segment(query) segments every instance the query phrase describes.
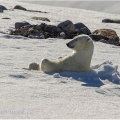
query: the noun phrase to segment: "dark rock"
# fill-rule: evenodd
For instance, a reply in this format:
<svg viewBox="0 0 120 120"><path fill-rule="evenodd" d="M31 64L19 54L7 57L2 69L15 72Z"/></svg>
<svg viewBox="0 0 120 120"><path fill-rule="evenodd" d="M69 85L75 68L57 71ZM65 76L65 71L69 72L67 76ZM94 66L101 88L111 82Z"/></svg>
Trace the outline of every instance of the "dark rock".
<svg viewBox="0 0 120 120"><path fill-rule="evenodd" d="M120 43L117 42L113 39L109 39L108 41L103 39L101 39L100 42L108 44L116 45L119 46L120 44Z"/></svg>
<svg viewBox="0 0 120 120"><path fill-rule="evenodd" d="M118 19L103 19L102 22L105 23L120 23L120 20Z"/></svg>
<svg viewBox="0 0 120 120"><path fill-rule="evenodd" d="M74 24L76 31L77 29L77 34L87 34L87 35L91 34L91 31L82 23L78 23Z"/></svg>
<svg viewBox="0 0 120 120"><path fill-rule="evenodd" d="M6 10L7 10L7 8L1 5L0 4L0 9L1 11Z"/></svg>
<svg viewBox="0 0 120 120"><path fill-rule="evenodd" d="M3 11L4 10L0 9L0 13L3 13Z"/></svg>
<svg viewBox="0 0 120 120"><path fill-rule="evenodd" d="M109 44L117 45L117 47L120 43L120 42L117 41L113 39L109 39L108 43L109 41Z"/></svg>
<svg viewBox="0 0 120 120"><path fill-rule="evenodd" d="M1 19L11 19L6 17L4 18Z"/></svg>
<svg viewBox="0 0 120 120"><path fill-rule="evenodd" d="M17 29L24 26L31 25L29 23L24 21L25 22L16 22L15 25L15 29Z"/></svg>
<svg viewBox="0 0 120 120"><path fill-rule="evenodd" d="M75 25L74 23L75 29L80 29L86 27L83 23L76 23Z"/></svg>
<svg viewBox="0 0 120 120"><path fill-rule="evenodd" d="M41 25L37 25L35 26L32 27L36 29L39 31L41 31L42 30Z"/></svg>
<svg viewBox="0 0 120 120"><path fill-rule="evenodd" d="M109 42L107 40L103 39L102 39L98 41L104 43L109 44Z"/></svg>
<svg viewBox="0 0 120 120"><path fill-rule="evenodd" d="M59 23L57 27L59 27L62 31L63 29L63 32L67 33L65 32L71 33L75 33L76 31L74 25L70 20L65 20L67 21L61 22L60 25Z"/></svg>
<svg viewBox="0 0 120 120"><path fill-rule="evenodd" d="M47 18L43 17L32 17L32 19L37 20L47 21L49 22L51 21Z"/></svg>
<svg viewBox="0 0 120 120"><path fill-rule="evenodd" d="M47 13L49 12L45 12L36 10L26 10L29 12L36 12L43 13Z"/></svg>
<svg viewBox="0 0 120 120"><path fill-rule="evenodd" d="M66 39L74 39L72 38L78 35L74 33L73 33L66 32L65 35L66 33Z"/></svg>
<svg viewBox="0 0 120 120"><path fill-rule="evenodd" d="M59 28L53 25L46 25L44 28L45 33L46 32L53 33L60 33L61 32Z"/></svg>
<svg viewBox="0 0 120 120"><path fill-rule="evenodd" d="M27 9L19 5L17 5L13 8L16 9L22 10L26 11Z"/></svg>
<svg viewBox="0 0 120 120"><path fill-rule="evenodd" d="M86 27L82 27L84 28L79 29L80 34L87 34L87 35L91 34L90 30Z"/></svg>
<svg viewBox="0 0 120 120"><path fill-rule="evenodd" d="M100 35L89 34L91 35L89 35L94 41L98 41L102 39L107 39L107 40L109 39L104 36Z"/></svg>

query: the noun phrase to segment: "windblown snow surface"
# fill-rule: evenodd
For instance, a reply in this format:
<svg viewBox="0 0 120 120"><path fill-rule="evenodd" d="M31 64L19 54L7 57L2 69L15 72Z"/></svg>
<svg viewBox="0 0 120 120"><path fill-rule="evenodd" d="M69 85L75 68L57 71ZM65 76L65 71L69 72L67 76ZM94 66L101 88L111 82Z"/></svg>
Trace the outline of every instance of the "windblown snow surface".
<svg viewBox="0 0 120 120"><path fill-rule="evenodd" d="M26 21L32 24L40 24L42 21L36 21L31 19L32 17L37 16L45 17L49 18L52 22L46 24L51 24L56 25L61 22L70 19L73 23L82 22L92 31L102 28L107 28L114 29L120 36L120 29L119 24L107 24L101 23L101 20L105 18L120 18L120 15L116 15L103 13L71 8L53 7L23 3L19 3L14 1L0 0L0 4L6 6L9 10L0 13L0 118L29 118L33 119L48 118L77 118L82 119L89 118L120 118L120 56L120 47L115 46L98 42L93 43L95 47L91 65L91 66L95 66L94 69L88 72L79 73L75 72L48 73L40 71L30 71L23 69L28 67L31 62L35 62L40 63L41 59L46 58L52 59L56 59L61 56L63 57L67 55L71 54L72 50L66 47L66 43L70 41L68 38L67 40L61 39L55 39L51 38L47 39L32 39L26 38L19 36L11 36L7 34L14 28L15 21L16 22ZM45 11L50 13L34 13L25 11L15 10L10 9L17 5L17 4L21 5L28 9L40 10ZM1 19L8 16L12 20L6 19Z"/></svg>

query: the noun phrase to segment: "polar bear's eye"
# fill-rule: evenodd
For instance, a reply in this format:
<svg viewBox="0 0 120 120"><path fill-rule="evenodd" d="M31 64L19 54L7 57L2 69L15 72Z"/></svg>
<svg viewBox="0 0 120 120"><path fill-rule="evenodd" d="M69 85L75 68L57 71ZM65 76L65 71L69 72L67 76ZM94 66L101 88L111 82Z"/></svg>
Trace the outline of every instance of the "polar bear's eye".
<svg viewBox="0 0 120 120"><path fill-rule="evenodd" d="M89 39L88 37L87 41L91 40Z"/></svg>

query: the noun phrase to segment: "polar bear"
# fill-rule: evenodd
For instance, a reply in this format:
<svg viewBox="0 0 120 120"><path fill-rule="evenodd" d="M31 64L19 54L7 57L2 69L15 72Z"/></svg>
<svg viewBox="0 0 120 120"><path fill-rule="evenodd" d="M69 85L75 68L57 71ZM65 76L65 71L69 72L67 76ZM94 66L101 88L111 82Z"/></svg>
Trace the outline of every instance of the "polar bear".
<svg viewBox="0 0 120 120"><path fill-rule="evenodd" d="M61 57L56 60L43 59L41 62L40 69L41 70L44 72L61 72L66 71L79 72L83 72L88 71L90 70L90 66L93 53L94 47L94 45L92 39L87 35L81 34L83 35L79 35L73 38L73 40L66 44L67 46L68 47L72 49L73 50L72 54L71 54L67 56L62 58L63 57ZM38 64L36 64L36 70L38 70ZM32 68L35 64L36 63L32 63ZM29 65L29 69L33 69L30 67ZM35 67L34 68L35 70Z"/></svg>

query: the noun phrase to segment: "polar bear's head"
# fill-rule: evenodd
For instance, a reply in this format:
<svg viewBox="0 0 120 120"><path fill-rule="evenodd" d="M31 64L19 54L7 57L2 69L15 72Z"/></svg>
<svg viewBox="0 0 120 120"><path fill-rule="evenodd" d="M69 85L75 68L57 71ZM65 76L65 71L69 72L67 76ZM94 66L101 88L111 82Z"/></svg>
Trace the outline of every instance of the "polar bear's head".
<svg viewBox="0 0 120 120"><path fill-rule="evenodd" d="M73 40L66 44L67 46L75 51L88 50L89 49L93 51L94 48L92 39L87 35L81 34L83 35L79 35L73 38Z"/></svg>

